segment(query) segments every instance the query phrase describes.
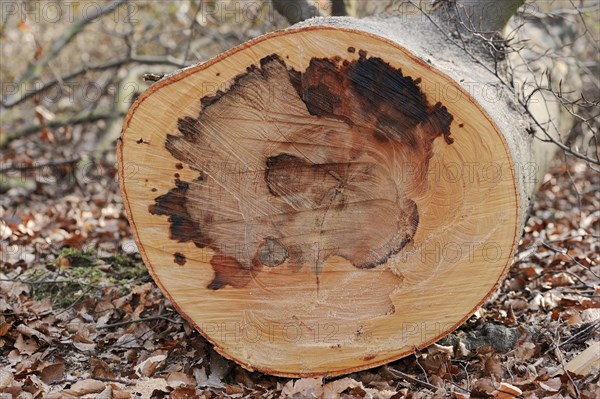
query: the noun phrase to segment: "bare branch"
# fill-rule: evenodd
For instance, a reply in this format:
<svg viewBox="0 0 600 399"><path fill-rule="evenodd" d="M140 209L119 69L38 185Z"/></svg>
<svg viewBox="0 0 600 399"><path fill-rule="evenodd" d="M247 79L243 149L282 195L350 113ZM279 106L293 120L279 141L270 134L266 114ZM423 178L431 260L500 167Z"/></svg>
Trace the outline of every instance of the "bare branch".
<svg viewBox="0 0 600 399"><path fill-rule="evenodd" d="M8 102L2 102L1 105L6 108L11 108L22 103L26 100L42 93L54 86L92 71L102 71L120 67L130 63L136 63L152 65L172 65L179 68L187 66L182 60L178 60L170 56L162 57L142 56L132 55L132 56L117 60L95 65L87 65L73 72L56 79L52 80L33 90L29 90L20 97Z"/></svg>
<svg viewBox="0 0 600 399"><path fill-rule="evenodd" d="M425 17L454 45L465 51L471 58L471 59L479 64L498 79L500 83L512 92L514 89L512 84L503 79L498 70L490 68L488 63L478 57L469 50L467 42L461 37L460 32L457 32L462 43L458 42L447 33L447 29L441 25L418 4L411 0L406 0L411 4L422 12ZM541 140L553 143L566 153L594 165L600 165L600 159L595 159L581 153L566 145L559 140L552 136L532 112L527 105L527 100L518 96L517 101L525 113L541 131L544 135L544 139L536 137ZM454 21L463 32L471 33L473 31L467 26L463 20ZM539 91L544 90L539 87L534 91ZM527 65L529 69L528 63L523 63ZM447 20L444 22L452 22Z"/></svg>
<svg viewBox="0 0 600 399"><path fill-rule="evenodd" d="M113 11L127 1L125 0L116 0L107 6L79 21L75 23L69 28L64 36L55 41L51 49L44 58L30 65L20 80L19 85L29 80L37 74L48 62L56 57L61 51L65 47L74 39L76 35L84 29L88 24L101 17Z"/></svg>
<svg viewBox="0 0 600 399"><path fill-rule="evenodd" d="M49 167L53 167L65 165L69 165L77 163L81 161L81 157L77 156L71 159L55 160L44 162L36 162L30 165L24 164L15 164L11 162L4 164L0 164L0 171L4 172L9 171L25 171L39 169Z"/></svg>
<svg viewBox="0 0 600 399"><path fill-rule="evenodd" d="M48 128L57 128L65 126L87 123L91 123L97 121L124 117L125 113L95 113L95 114L80 116L63 120L54 120L47 123L45 127ZM14 133L3 136L0 145L4 145L18 138L40 131L43 126L36 125L34 126L30 126Z"/></svg>
<svg viewBox="0 0 600 399"><path fill-rule="evenodd" d="M414 383L428 388L434 391L435 393L440 388L427 382L418 379L400 371L390 367L386 367L386 368L389 372L397 377L399 377Z"/></svg>

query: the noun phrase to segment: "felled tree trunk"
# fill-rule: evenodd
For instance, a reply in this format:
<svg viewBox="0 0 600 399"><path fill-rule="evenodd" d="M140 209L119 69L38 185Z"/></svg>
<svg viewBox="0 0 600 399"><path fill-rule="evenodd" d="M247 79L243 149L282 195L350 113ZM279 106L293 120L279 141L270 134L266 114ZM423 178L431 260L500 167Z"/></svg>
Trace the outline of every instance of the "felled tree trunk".
<svg viewBox="0 0 600 399"><path fill-rule="evenodd" d="M547 162L528 129L532 125L513 100L513 94L489 71L447 40L446 34L421 15L410 18L318 19L260 37L208 61L166 77L140 96L127 117L119 149L121 189L138 247L152 275L174 306L224 355L250 369L283 376L332 376L372 367L406 356L452 332L482 305L508 270L520 237L534 188Z"/></svg>

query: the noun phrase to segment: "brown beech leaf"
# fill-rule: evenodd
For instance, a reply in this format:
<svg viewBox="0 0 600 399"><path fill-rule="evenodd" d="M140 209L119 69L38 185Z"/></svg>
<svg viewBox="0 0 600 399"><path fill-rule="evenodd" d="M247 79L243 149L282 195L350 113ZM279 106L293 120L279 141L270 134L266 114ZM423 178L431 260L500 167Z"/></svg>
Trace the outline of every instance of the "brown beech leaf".
<svg viewBox="0 0 600 399"><path fill-rule="evenodd" d="M62 362L58 362L45 367L41 371L41 378L43 382L49 385L59 381L63 380L65 371L65 364Z"/></svg>
<svg viewBox="0 0 600 399"><path fill-rule="evenodd" d="M93 377L100 378L115 378L115 373L111 370L109 365L104 361L100 359L94 357L90 359L91 373Z"/></svg>
<svg viewBox="0 0 600 399"><path fill-rule="evenodd" d="M76 395L83 395L93 393L98 393L103 391L105 387L105 383L97 380L91 379L86 379L77 382L70 387L67 391Z"/></svg>
<svg viewBox="0 0 600 399"><path fill-rule="evenodd" d="M193 399L200 398L200 397L196 392L195 388L189 387L180 387L175 389L169 393L169 398L172 399Z"/></svg>
<svg viewBox="0 0 600 399"><path fill-rule="evenodd" d="M471 390L471 396L484 397L490 397L496 389L493 382L490 378L484 377L486 378L481 378L475 381Z"/></svg>
<svg viewBox="0 0 600 399"><path fill-rule="evenodd" d="M521 397L522 393L522 390L510 384L505 382L501 382L499 387L493 392L494 399L511 399L517 397Z"/></svg>
<svg viewBox="0 0 600 399"><path fill-rule="evenodd" d="M96 344L91 340L87 338L79 333L78 333L73 336L73 346L79 350L83 352L91 352L95 350L96 348Z"/></svg>
<svg viewBox="0 0 600 399"><path fill-rule="evenodd" d="M135 371L138 376L143 377L147 377L151 376L159 365L163 361L167 358L167 355L162 354L160 355L151 356L135 366Z"/></svg>
<svg viewBox="0 0 600 399"><path fill-rule="evenodd" d="M7 323L0 323L0 336L5 336L8 332L12 326L11 324Z"/></svg>
<svg viewBox="0 0 600 399"><path fill-rule="evenodd" d="M281 393L282 397L306 397L304 398L313 397L322 397L324 392L322 380L321 378L301 378L303 379L292 380L288 381L285 385Z"/></svg>
<svg viewBox="0 0 600 399"><path fill-rule="evenodd" d="M19 324L21 325L17 326L17 331L29 337L33 337L34 336L41 340L46 342L48 344L52 344L53 340L49 337L39 331L24 324Z"/></svg>
<svg viewBox="0 0 600 399"><path fill-rule="evenodd" d="M362 387L362 383L359 382L351 378L343 378L328 383L323 387L324 397L335 397L340 395L341 393L350 388L354 388L358 386Z"/></svg>
<svg viewBox="0 0 600 399"><path fill-rule="evenodd" d="M15 342L14 347L18 350L20 354L25 355L30 355L37 351L38 347L37 343L32 339L25 339L24 340L23 335L18 335L18 336Z"/></svg>
<svg viewBox="0 0 600 399"><path fill-rule="evenodd" d="M539 386L543 389L548 392L554 393L559 391L562 385L562 383L560 377L556 377L545 381L538 381Z"/></svg>
<svg viewBox="0 0 600 399"><path fill-rule="evenodd" d="M8 387L12 385L14 378L13 373L9 371L10 370L4 368L0 368L0 390Z"/></svg>
<svg viewBox="0 0 600 399"><path fill-rule="evenodd" d="M188 386L195 385L195 380L193 377L186 374L182 372L170 372L166 380L169 386L175 388L182 386Z"/></svg>
<svg viewBox="0 0 600 399"><path fill-rule="evenodd" d="M97 380L91 379L84 379L75 383L68 389L63 390L59 392L54 392L45 396L45 398L50 399L58 399L77 398L86 395L91 394L98 393L102 392L105 388L105 383Z"/></svg>

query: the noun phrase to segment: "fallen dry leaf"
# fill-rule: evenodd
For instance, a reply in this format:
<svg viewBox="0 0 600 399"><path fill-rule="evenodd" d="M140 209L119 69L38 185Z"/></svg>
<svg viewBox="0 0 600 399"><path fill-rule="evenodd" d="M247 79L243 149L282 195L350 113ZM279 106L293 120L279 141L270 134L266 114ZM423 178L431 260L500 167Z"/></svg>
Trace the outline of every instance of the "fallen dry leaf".
<svg viewBox="0 0 600 399"><path fill-rule="evenodd" d="M538 383L540 387L546 391L552 393L557 392L561 389L562 383L560 377L555 377L557 378L552 378L545 381L539 381Z"/></svg>
<svg viewBox="0 0 600 399"><path fill-rule="evenodd" d="M70 388L57 392L53 392L47 395L46 398L51 399L57 399L76 398L80 397L84 395L98 393L104 391L105 387L105 383L97 380L90 379L86 379L75 382Z"/></svg>
<svg viewBox="0 0 600 399"><path fill-rule="evenodd" d="M150 357L135 366L135 371L138 376L143 377L148 377L152 375L161 362L167 358L167 356L163 354Z"/></svg>
<svg viewBox="0 0 600 399"><path fill-rule="evenodd" d="M93 357L90 359L91 373L92 376L98 378L107 378L112 379L116 377L115 373L111 370L109 364L104 361L97 358Z"/></svg>
<svg viewBox="0 0 600 399"><path fill-rule="evenodd" d="M170 399L196 399L200 397L196 392L195 388L187 387L179 387L170 392L168 396L169 398ZM232 396L230 397L234 397L236 396Z"/></svg>
<svg viewBox="0 0 600 399"><path fill-rule="evenodd" d="M18 350L21 355L30 355L37 351L38 347L37 343L32 339L25 339L24 340L23 335L18 335L17 339L14 345L14 347Z"/></svg>
<svg viewBox="0 0 600 399"><path fill-rule="evenodd" d="M496 399L511 399L517 397L521 397L522 393L522 390L510 384L505 382L501 382L499 387L494 391L493 396Z"/></svg>
<svg viewBox="0 0 600 399"><path fill-rule="evenodd" d="M4 368L0 368L0 389L2 389L8 387L13 384L14 378L13 373L8 370Z"/></svg>
<svg viewBox="0 0 600 399"><path fill-rule="evenodd" d="M7 323L0 323L0 337L6 335L11 327L12 327L11 324Z"/></svg>
<svg viewBox="0 0 600 399"><path fill-rule="evenodd" d="M83 352L93 352L96 348L96 343L88 338L79 333L76 333L73 337L73 346L79 350Z"/></svg>
<svg viewBox="0 0 600 399"><path fill-rule="evenodd" d="M321 378L304 378L296 380L291 380L286 383L281 393L282 397L288 397L292 398L296 397L303 398L318 398L323 397L324 391L322 380Z"/></svg>
<svg viewBox="0 0 600 399"><path fill-rule="evenodd" d="M186 386L195 385L195 379L187 374L182 372L171 372L166 379L167 383L170 387L177 388L181 386Z"/></svg>
<svg viewBox="0 0 600 399"><path fill-rule="evenodd" d="M55 383L64 379L65 368L65 364L62 362L49 365L45 367L41 370L41 378L43 382L49 385Z"/></svg>

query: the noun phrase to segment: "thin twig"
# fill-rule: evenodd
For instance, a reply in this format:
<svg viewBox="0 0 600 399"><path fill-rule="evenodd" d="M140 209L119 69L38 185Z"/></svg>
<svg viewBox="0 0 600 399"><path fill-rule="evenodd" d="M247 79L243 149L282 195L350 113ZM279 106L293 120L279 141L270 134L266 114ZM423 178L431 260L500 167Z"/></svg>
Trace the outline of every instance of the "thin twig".
<svg viewBox="0 0 600 399"><path fill-rule="evenodd" d="M590 333L590 332L594 331L600 327L600 320L596 320L588 326L583 329L577 333L573 335L559 345L559 347L561 347L577 339L581 336L585 336L585 335Z"/></svg>
<svg viewBox="0 0 600 399"><path fill-rule="evenodd" d="M114 378L100 377L90 376L89 378L91 379L100 381L105 382L114 382L126 385L127 386L132 386L136 385L136 384L130 381ZM64 379L58 381L52 382L48 385L58 385L66 383L68 383L72 384L82 380L84 379Z"/></svg>
<svg viewBox="0 0 600 399"><path fill-rule="evenodd" d="M578 399L580 396L579 388L577 386L570 373L566 368L565 361L564 363L564 358L560 349L561 346L560 341L560 335L558 331L558 326L561 324L559 323L556 330L555 335L555 342L553 339L553 343L555 347L555 353L560 363L561 367L566 375L573 386L575 390L575 395Z"/></svg>
<svg viewBox="0 0 600 399"><path fill-rule="evenodd" d="M34 77L40 69L57 56L76 36L80 32L89 24L95 20L104 16L113 11L126 2L123 0L116 0L107 6L79 21L71 25L64 36L55 41L50 51L46 54L44 58L30 65L19 82L19 86Z"/></svg>
<svg viewBox="0 0 600 399"><path fill-rule="evenodd" d="M128 381L116 378L98 377L93 376L89 378L104 382L114 382L123 384L127 386L132 386L136 385L136 384L130 381Z"/></svg>
<svg viewBox="0 0 600 399"><path fill-rule="evenodd" d="M156 316L152 316L138 319L126 321L110 324L103 325L96 327L99 329L105 329L119 327L137 323L155 320L165 320L171 323L176 324L182 324L182 323L171 319L167 317L172 313L166 313Z"/></svg>
<svg viewBox="0 0 600 399"><path fill-rule="evenodd" d="M82 299L89 293L92 289L88 287L86 290L84 290L82 294L74 301L68 306L59 312L54 315L56 316L60 315L72 308Z"/></svg>
<svg viewBox="0 0 600 399"><path fill-rule="evenodd" d="M573 262L578 266L582 267L583 269L587 271L595 277L599 279L600 279L600 276L591 270L591 267L587 267L582 264L578 261L571 255L570 255L566 249L561 249L557 248L546 241L543 241L542 244L544 247L552 251L552 252L561 254L566 256ZM578 276L577 278L581 281L581 280ZM582 281L585 285L586 283Z"/></svg>
<svg viewBox="0 0 600 399"><path fill-rule="evenodd" d="M421 370L427 383L429 383L428 375L427 374L425 370L420 363L418 359L419 351L418 353L418 348L415 347L414 350L415 361L418 366Z"/></svg>
<svg viewBox="0 0 600 399"><path fill-rule="evenodd" d="M106 114L102 113L97 113L95 114L79 116L70 119L50 121L46 126L46 128L56 128L73 125L87 123L92 123L101 120L113 119L123 117L125 113L110 113ZM4 145L18 138L40 131L42 127L38 125L34 126L30 126L11 134L5 136L0 144Z"/></svg>
<svg viewBox="0 0 600 399"><path fill-rule="evenodd" d="M63 82L68 81L92 71L97 72L117 68L130 63L137 63L151 65L170 65L180 68L182 68L188 65L183 62L170 56L163 57L153 56L143 56L133 55L124 58L99 64L91 65L86 65L75 71L45 83L39 87L31 90L27 90L22 96L11 101L2 102L1 105L6 108L11 108L21 103L30 98L42 93L56 85L63 84ZM22 87L20 84L18 87Z"/></svg>
<svg viewBox="0 0 600 399"><path fill-rule="evenodd" d="M35 162L32 164L15 164L11 162L3 164L0 164L0 172L13 171L26 171L44 168L47 167L53 167L65 165L74 164L80 162L81 158L77 156L71 159L57 160L42 162Z"/></svg>
<svg viewBox="0 0 600 399"><path fill-rule="evenodd" d="M418 379L393 368L389 367L386 368L390 371L390 372L398 377L402 378L409 381L428 388L434 390L432 391L436 391L441 388L426 382Z"/></svg>
<svg viewBox="0 0 600 399"><path fill-rule="evenodd" d="M417 4L412 0L406 0L411 4L421 11L424 16L453 44L464 51L468 55L477 63L497 78L501 84L508 88L512 92L513 89L510 84L500 77L497 70L493 70L484 62L467 50L464 40L462 46L458 43L428 14L423 10L421 6ZM519 105L521 105L524 111L531 119L538 128L543 132L546 137L545 141L555 144L565 152L594 165L600 165L600 159L593 159L572 149L553 137L542 125L532 113L525 102L518 97L517 101Z"/></svg>

